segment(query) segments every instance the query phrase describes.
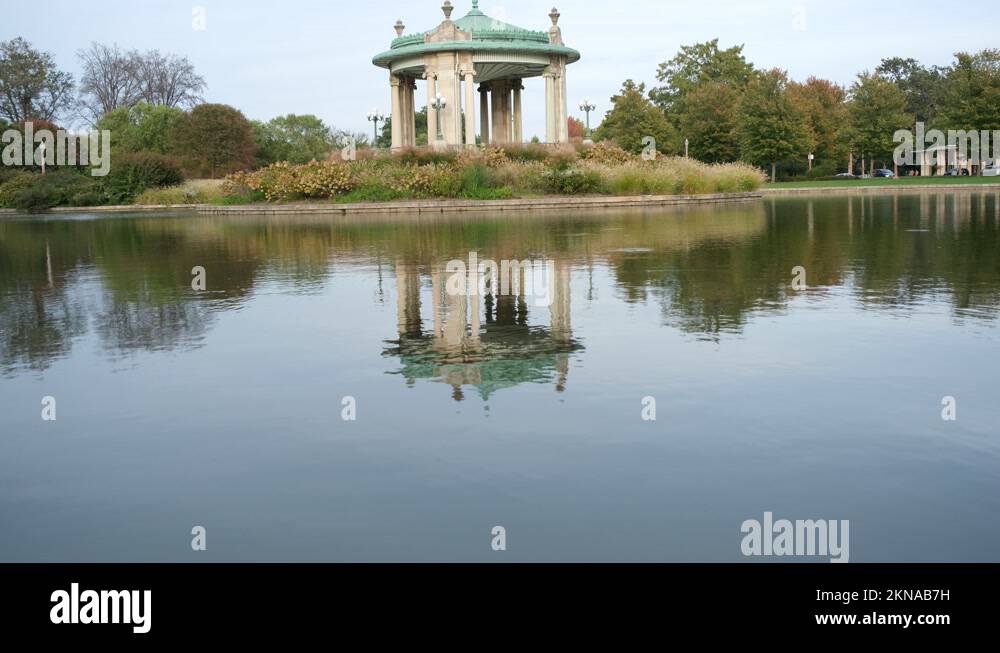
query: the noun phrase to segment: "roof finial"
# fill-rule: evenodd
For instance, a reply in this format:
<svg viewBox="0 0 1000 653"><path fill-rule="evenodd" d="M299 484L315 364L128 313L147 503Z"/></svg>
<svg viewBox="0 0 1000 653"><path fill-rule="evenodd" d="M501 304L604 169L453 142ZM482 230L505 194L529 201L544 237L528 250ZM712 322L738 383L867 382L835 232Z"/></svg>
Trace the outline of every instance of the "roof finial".
<svg viewBox="0 0 1000 653"><path fill-rule="evenodd" d="M472 0L472 6L473 10L478 10L479 8L479 0Z"/></svg>
<svg viewBox="0 0 1000 653"><path fill-rule="evenodd" d="M401 37L405 29L405 25L401 19L398 19L395 24L394 28L397 34L397 37Z"/></svg>
<svg viewBox="0 0 1000 653"><path fill-rule="evenodd" d="M445 15L446 20L450 20L452 13L454 9L452 4L450 0L445 0L444 5L443 3L442 9Z"/></svg>
<svg viewBox="0 0 1000 653"><path fill-rule="evenodd" d="M554 26L558 26L558 22L561 15L557 8L553 7L549 15L551 19Z"/></svg>

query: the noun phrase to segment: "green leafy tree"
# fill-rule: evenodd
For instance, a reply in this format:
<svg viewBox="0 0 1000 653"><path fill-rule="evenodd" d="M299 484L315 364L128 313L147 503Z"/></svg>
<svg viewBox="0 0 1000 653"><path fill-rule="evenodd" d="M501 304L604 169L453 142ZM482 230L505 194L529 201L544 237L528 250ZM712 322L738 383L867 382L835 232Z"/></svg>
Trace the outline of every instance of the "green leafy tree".
<svg viewBox="0 0 1000 653"><path fill-rule="evenodd" d="M696 88L702 84L711 82L727 84L738 90L742 90L750 80L754 70L753 65L744 58L742 45L724 49L718 47L718 38L710 41L682 47L674 58L659 65L656 79L662 84L650 92L651 99L666 113L669 118L675 120L684 110L685 98Z"/></svg>
<svg viewBox="0 0 1000 653"><path fill-rule="evenodd" d="M741 93L732 86L721 82L708 82L699 85L689 93L679 116L679 127L682 137L689 139L689 151L691 156L702 161L713 163L736 161L739 154L739 143L737 132L738 109Z"/></svg>
<svg viewBox="0 0 1000 653"><path fill-rule="evenodd" d="M876 69L876 73L894 83L907 97L907 112L913 115L916 121L923 122L927 125L932 125L936 122L940 105L944 98L946 69L935 67L925 67L913 58L892 57L884 59Z"/></svg>
<svg viewBox="0 0 1000 653"><path fill-rule="evenodd" d="M633 80L627 80L623 85L621 92L611 98L612 108L594 134L595 141L613 141L625 150L635 153L641 153L646 146L646 137L655 138L655 147L659 152L668 154L677 153L678 137L675 129L660 110L646 97L646 89L644 84L637 85Z"/></svg>
<svg viewBox="0 0 1000 653"><path fill-rule="evenodd" d="M775 69L758 74L748 85L740 103L738 131L742 159L757 165L771 167L771 182L775 181L777 163L788 159L805 157L810 144L805 116L795 105L789 96L787 74L783 71Z"/></svg>
<svg viewBox="0 0 1000 653"><path fill-rule="evenodd" d="M893 153L898 144L893 137L896 131L902 129L912 129L914 125L914 116L907 111L907 98L905 93L886 77L866 72L860 74L850 90L850 100L848 108L849 122L849 139L853 147L853 151L860 153L866 158L884 163L892 159Z"/></svg>
<svg viewBox="0 0 1000 653"><path fill-rule="evenodd" d="M416 146L426 146L428 142L428 112L426 106L415 113ZM387 149L391 147L392 141L392 120L389 116L384 123L378 139L375 143L376 147Z"/></svg>
<svg viewBox="0 0 1000 653"><path fill-rule="evenodd" d="M213 178L227 173L252 167L255 162L256 146L253 127L241 112L229 106L220 104L203 104L195 107L179 121L174 140L176 151L186 162L190 171Z"/></svg>
<svg viewBox="0 0 1000 653"><path fill-rule="evenodd" d="M175 148L174 138L179 124L184 118L184 111L180 109L143 103L130 107L121 107L108 113L97 122L97 129L110 131L113 152L118 154L144 151L162 154L170 154Z"/></svg>
<svg viewBox="0 0 1000 653"><path fill-rule="evenodd" d="M848 119L845 89L831 81L810 77L805 83L789 82L788 87L789 98L797 109L804 115L809 136L810 152L814 154L816 164L830 169L831 173L835 171L841 161L846 161L847 155L846 130Z"/></svg>
<svg viewBox="0 0 1000 653"><path fill-rule="evenodd" d="M943 128L961 130L1000 130L1000 49L986 49L975 54L957 53L955 64L948 69L945 81L941 110L941 122Z"/></svg>
<svg viewBox="0 0 1000 653"><path fill-rule="evenodd" d="M52 121L72 106L74 101L73 92L75 87L72 75L58 70L51 54L37 51L23 38L18 37L9 41L0 42L0 116L12 123L21 123L33 119Z"/></svg>
<svg viewBox="0 0 1000 653"><path fill-rule="evenodd" d="M258 165L265 166L278 161L286 161L296 164L307 163L312 160L323 161L335 145L334 133L315 115L300 115L290 114L285 116L275 118L266 123L255 123L254 128L258 151L257 157Z"/></svg>

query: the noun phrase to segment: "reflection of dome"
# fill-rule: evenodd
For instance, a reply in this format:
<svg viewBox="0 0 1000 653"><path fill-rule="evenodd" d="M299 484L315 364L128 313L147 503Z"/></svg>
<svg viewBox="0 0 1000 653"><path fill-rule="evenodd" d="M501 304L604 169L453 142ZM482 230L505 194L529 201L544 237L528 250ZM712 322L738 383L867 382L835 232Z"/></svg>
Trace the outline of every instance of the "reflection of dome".
<svg viewBox="0 0 1000 653"><path fill-rule="evenodd" d="M456 387L467 385L474 386L484 401L496 391L526 383L546 383L555 379L560 388L565 384L569 355L583 348L577 341L557 341L548 328L491 325L486 327L479 340L479 345L440 350L431 335L419 337L405 336L383 351L383 355L401 358L402 367L396 373L402 375L411 384L418 379L437 380Z"/></svg>
<svg viewBox="0 0 1000 653"><path fill-rule="evenodd" d="M523 297L473 294L450 295L445 291L447 274L443 265L431 267L432 330L425 329L420 296L423 285L418 266L399 263L396 270L399 340L388 341L382 355L399 358L402 366L396 373L405 377L410 384L422 379L447 383L453 387L455 400L462 400L462 386L474 386L484 400L498 390L526 383L545 383L554 381L559 392L565 387L570 355L583 347L571 337L569 271L566 265L553 265L550 306L530 309L548 312L551 318L548 326L528 325L529 303Z"/></svg>

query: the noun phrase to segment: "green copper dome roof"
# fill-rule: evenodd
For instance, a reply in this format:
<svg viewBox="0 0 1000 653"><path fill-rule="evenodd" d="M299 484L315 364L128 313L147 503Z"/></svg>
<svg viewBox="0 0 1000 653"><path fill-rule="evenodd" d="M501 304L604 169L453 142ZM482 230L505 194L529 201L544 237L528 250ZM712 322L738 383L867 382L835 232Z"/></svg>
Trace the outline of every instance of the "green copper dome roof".
<svg viewBox="0 0 1000 653"><path fill-rule="evenodd" d="M574 49L550 43L548 31L532 31L503 22L488 16L479 9L478 0L473 0L472 9L466 16L454 21L455 26L462 31L473 35L471 41L447 41L432 43L425 43L426 32L404 35L392 41L391 49L375 56L372 61L377 67L390 68L394 62L426 54L445 51L464 51L501 53L505 52L551 56L566 56L568 64L580 60L580 53Z"/></svg>

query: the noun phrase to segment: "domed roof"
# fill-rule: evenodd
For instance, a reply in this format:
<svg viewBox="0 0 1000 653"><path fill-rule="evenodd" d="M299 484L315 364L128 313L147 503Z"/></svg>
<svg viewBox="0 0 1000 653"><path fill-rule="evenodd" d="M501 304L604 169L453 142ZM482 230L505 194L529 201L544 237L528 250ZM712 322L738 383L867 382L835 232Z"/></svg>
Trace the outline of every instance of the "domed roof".
<svg viewBox="0 0 1000 653"><path fill-rule="evenodd" d="M452 23L461 31L472 36L467 40L448 40L429 43L425 37L437 29L401 36L392 41L391 49L372 58L376 66L392 69L394 63L427 54L446 51L471 51L475 53L493 53L499 55L506 53L566 56L568 64L580 60L580 52L551 41L548 31L534 31L512 25L488 16L479 9L479 0L473 0L471 12ZM401 21L396 28L401 31L403 27ZM446 3L449 10L451 4Z"/></svg>

